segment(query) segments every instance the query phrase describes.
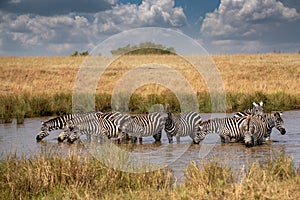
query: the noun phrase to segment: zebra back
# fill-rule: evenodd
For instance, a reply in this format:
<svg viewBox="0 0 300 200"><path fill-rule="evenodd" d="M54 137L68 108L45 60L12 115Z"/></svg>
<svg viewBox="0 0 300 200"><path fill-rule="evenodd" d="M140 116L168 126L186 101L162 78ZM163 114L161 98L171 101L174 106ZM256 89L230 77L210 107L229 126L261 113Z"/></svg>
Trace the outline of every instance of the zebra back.
<svg viewBox="0 0 300 200"><path fill-rule="evenodd" d="M122 138L123 134L122 136L121 126L130 118L130 115L119 112L111 112L109 113L97 114L98 119L101 127L102 131L107 138L118 138L118 139Z"/></svg>
<svg viewBox="0 0 300 200"><path fill-rule="evenodd" d="M200 129L196 134L196 135L193 141L197 144L202 140L204 139L207 134L214 133L219 134L220 137L222 142L224 143L224 142L228 143L233 138L237 139L238 140L244 137L244 135L247 125L247 117L243 117L239 118L219 118L209 119L204 121L200 123L199 129Z"/></svg>

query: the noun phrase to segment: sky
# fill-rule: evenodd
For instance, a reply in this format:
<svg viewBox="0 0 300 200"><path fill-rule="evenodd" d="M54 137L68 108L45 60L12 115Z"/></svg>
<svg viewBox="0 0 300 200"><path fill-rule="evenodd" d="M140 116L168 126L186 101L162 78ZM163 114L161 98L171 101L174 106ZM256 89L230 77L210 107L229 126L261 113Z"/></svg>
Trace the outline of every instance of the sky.
<svg viewBox="0 0 300 200"><path fill-rule="evenodd" d="M122 32L138 28L151 27L157 27L169 29L179 32L193 39L211 54L253 53L284 52L300 52L300 0L294 0L166 0L0 0L0 56L37 56L60 55L70 55L76 51L82 52L87 51L91 52L98 44Z"/></svg>

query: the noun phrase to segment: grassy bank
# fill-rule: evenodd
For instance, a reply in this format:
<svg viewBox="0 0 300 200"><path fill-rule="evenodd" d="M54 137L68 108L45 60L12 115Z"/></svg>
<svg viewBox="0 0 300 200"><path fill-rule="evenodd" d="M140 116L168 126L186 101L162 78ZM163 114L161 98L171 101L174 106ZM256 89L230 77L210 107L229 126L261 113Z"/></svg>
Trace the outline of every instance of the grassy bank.
<svg viewBox="0 0 300 200"><path fill-rule="evenodd" d="M16 117L21 124L24 117L30 117L71 113L71 98L78 71L87 57L0 57L0 117L4 123ZM212 59L217 67L225 89L227 101L226 108L228 112L240 111L251 106L253 101L264 101L266 111L300 109L300 93L299 89L300 79L300 54L255 54L253 55L213 55ZM120 57L112 62L102 75L96 88L96 109L106 111L110 109L110 96L119 80L123 78L127 73L139 66L156 63L175 69L188 81L198 98L201 112L211 112L210 98L207 86L202 76L195 70L191 64L181 57L173 55L129 55ZM172 93L165 87L157 85L144 85L136 90L130 101L130 111L136 113L147 111L152 103L171 103L173 111L179 111L178 101ZM192 59L199 59L195 55ZM137 76L136 79L144 79Z"/></svg>
<svg viewBox="0 0 300 200"><path fill-rule="evenodd" d="M62 93L51 95L47 94L41 95L31 95L27 94L19 95L0 95L0 116L2 123L7 123L11 122L13 118L17 118L17 123L23 123L24 118L43 116L51 116L72 113L72 94L66 94ZM262 100L265 104L264 108L266 112L276 110L280 111L296 109L300 109L300 98L299 96L287 94L282 92L271 94L256 93L252 94L244 94L240 93L236 94L228 93L226 94L227 112L231 112L240 111L251 107L253 101L258 102ZM172 112L180 112L180 106L178 101L172 93L167 93L159 95L155 94L144 96L135 94L130 98L129 109L131 113L147 113L153 104L170 104ZM97 94L95 100L96 110L100 110L104 112L111 111L111 94ZM199 108L200 112L211 112L212 110L210 94L206 93L198 93Z"/></svg>
<svg viewBox="0 0 300 200"><path fill-rule="evenodd" d="M106 167L97 160L90 157L83 157L76 155L71 155L66 158L59 157L52 155L42 155L29 158L24 158L18 159L13 155L11 155L0 161L0 196L4 199L97 199L299 199L300 195L299 187L300 185L300 171L295 168L292 159L286 156L282 155L262 163L249 163L249 168L240 170L240 172L236 173L226 166L213 161L207 163L202 162L200 167L200 163L194 162L190 163L186 169L184 182L176 186L174 177L171 171L167 169L145 173L137 174L133 174L114 170Z"/></svg>

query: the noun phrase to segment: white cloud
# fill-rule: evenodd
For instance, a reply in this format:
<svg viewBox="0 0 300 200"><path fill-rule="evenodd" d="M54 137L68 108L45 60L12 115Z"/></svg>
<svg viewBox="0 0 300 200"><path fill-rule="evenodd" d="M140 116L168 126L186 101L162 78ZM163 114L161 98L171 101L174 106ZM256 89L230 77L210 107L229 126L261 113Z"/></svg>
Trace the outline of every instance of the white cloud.
<svg viewBox="0 0 300 200"><path fill-rule="evenodd" d="M220 6L211 13L207 13L205 17L200 31L203 37L209 40L216 41L211 44L217 48L218 40L223 41L230 41L230 44L223 44L219 43L219 48L224 48L224 46L237 45L236 47L237 51L249 49L262 47L264 43L284 42L284 40L289 40L289 38L295 39L295 34L289 29L295 29L294 23L300 21L300 16L295 8L287 7L281 2L276 0L221 0ZM242 45L249 44L252 48L240 48L238 44L238 40ZM231 46L232 49L235 46Z"/></svg>
<svg viewBox="0 0 300 200"><path fill-rule="evenodd" d="M109 32L113 33L132 28L149 26L172 27L178 27L183 26L186 22L186 17L181 7L174 7L174 0L164 0L160 1L148 0L144 0L141 5L130 4L122 5L118 5L109 10L95 14L94 29L101 33L105 32Z"/></svg>
<svg viewBox="0 0 300 200"><path fill-rule="evenodd" d="M88 48L92 46L92 41L98 42L115 33L133 28L152 26L178 28L186 23L186 17L181 7L175 7L174 0L165 0L159 1L149 0L145 0L139 5L134 4L116 5L109 10L101 11L97 13L83 14L83 15L72 13L65 15L46 16L31 14L16 14L0 11L0 21L4 22L0 24L0 38L7 41L0 43L2 49L31 49L38 46L46 50L48 49L52 51L57 46L57 51L70 50L74 47ZM117 2L113 0L109 3ZM3 50L0 53L3 54Z"/></svg>
<svg viewBox="0 0 300 200"><path fill-rule="evenodd" d="M217 9L212 13L207 13L204 20L201 28L201 32L205 35L212 36L212 37L217 36L227 37L238 36L248 36L252 35L259 34L259 26L264 27L269 25L272 26L277 23L284 21L291 21L299 19L299 15L295 8L289 8L285 7L282 3L275 0L221 0L221 3L218 9Z"/></svg>

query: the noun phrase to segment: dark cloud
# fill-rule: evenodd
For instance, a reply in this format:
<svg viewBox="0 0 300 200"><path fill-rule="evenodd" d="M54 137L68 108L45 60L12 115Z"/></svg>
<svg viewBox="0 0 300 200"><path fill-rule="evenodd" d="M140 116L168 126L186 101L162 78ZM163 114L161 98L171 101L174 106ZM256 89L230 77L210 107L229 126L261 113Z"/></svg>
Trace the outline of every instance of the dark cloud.
<svg viewBox="0 0 300 200"><path fill-rule="evenodd" d="M34 14L47 16L56 15L66 14L71 12L82 13L92 13L106 10L111 8L115 1L103 0L2 0L0 3L0 10L7 12L19 14Z"/></svg>

